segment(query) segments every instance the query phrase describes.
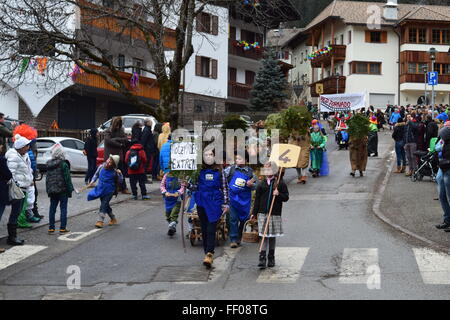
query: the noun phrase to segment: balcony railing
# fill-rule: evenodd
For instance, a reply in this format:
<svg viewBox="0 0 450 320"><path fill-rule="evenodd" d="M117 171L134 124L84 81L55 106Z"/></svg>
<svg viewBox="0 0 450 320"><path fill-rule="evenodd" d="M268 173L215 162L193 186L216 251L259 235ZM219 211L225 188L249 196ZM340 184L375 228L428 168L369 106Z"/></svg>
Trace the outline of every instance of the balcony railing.
<svg viewBox="0 0 450 320"><path fill-rule="evenodd" d="M133 74L127 72L117 71L128 89L132 91L134 95L156 100L160 99L159 87L156 80L148 77L139 76L139 82L137 87L133 91L130 84L130 80ZM101 76L93 74L84 73L77 76L75 83L101 89L118 92L119 90L115 88L104 80ZM102 67L90 64L88 68L98 69Z"/></svg>
<svg viewBox="0 0 450 320"><path fill-rule="evenodd" d="M230 54L251 59L258 60L262 59L264 50L263 48L258 49L254 48L249 49L251 50L246 50L242 47L237 46L238 42L238 41L230 39L229 40L229 54Z"/></svg>
<svg viewBox="0 0 450 320"><path fill-rule="evenodd" d="M231 97L243 99L250 99L251 95L250 94L251 89L252 91L252 86L250 85L242 84L230 81L228 84L228 96Z"/></svg>
<svg viewBox="0 0 450 320"><path fill-rule="evenodd" d="M404 74L400 76L400 83L420 83L424 84L426 80L426 78L425 74ZM438 83L441 84L450 84L450 75L439 75L438 78Z"/></svg>
<svg viewBox="0 0 450 320"><path fill-rule="evenodd" d="M320 68L324 63L324 67L331 65L332 57L334 57L335 62L340 61L344 61L346 58L346 45L331 45L332 49L331 51L325 54L323 54L317 57L313 60L311 60L311 64L313 68Z"/></svg>
<svg viewBox="0 0 450 320"><path fill-rule="evenodd" d="M316 84L321 83L323 84L323 93L321 94L328 94L345 93L346 83L346 77L344 76L335 77L337 76L330 76L332 77L325 78L319 81L313 83L309 85L311 88L311 96L314 97L318 97L319 95L316 90ZM339 84L338 81L338 77L339 79Z"/></svg>

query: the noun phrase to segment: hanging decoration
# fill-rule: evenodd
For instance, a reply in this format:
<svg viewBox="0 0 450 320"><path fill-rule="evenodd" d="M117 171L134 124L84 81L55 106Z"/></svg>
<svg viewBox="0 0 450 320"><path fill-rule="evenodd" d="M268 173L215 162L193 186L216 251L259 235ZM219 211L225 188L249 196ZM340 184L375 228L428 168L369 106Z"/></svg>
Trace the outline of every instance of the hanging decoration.
<svg viewBox="0 0 450 320"><path fill-rule="evenodd" d="M78 76L86 72L76 64L75 63L73 70L69 75L72 79L73 82L75 82ZM83 63L82 61L82 65L85 66L87 65L87 63Z"/></svg>
<svg viewBox="0 0 450 320"><path fill-rule="evenodd" d="M137 88L139 83L139 75L135 72L134 72L130 80L130 85L133 90Z"/></svg>
<svg viewBox="0 0 450 320"><path fill-rule="evenodd" d="M261 48L259 44L259 42L249 43L248 42L244 40L240 40L235 43L235 46L240 47L242 47L244 50L245 51L251 50L252 48L256 49L260 49Z"/></svg>
<svg viewBox="0 0 450 320"><path fill-rule="evenodd" d="M259 0L243 0L242 3L245 6L250 6L255 7L255 8L260 6Z"/></svg>
<svg viewBox="0 0 450 320"><path fill-rule="evenodd" d="M30 58L24 58L24 60L23 58L19 69L19 73L23 73L27 70L30 63Z"/></svg>
<svg viewBox="0 0 450 320"><path fill-rule="evenodd" d="M317 50L313 52L307 56L308 60L313 60L320 56L328 53L332 51L332 47L330 46L328 46L321 49Z"/></svg>
<svg viewBox="0 0 450 320"><path fill-rule="evenodd" d="M45 58L36 58L37 65L37 69L39 74L44 75L44 71L46 70L47 66L48 58L44 57Z"/></svg>

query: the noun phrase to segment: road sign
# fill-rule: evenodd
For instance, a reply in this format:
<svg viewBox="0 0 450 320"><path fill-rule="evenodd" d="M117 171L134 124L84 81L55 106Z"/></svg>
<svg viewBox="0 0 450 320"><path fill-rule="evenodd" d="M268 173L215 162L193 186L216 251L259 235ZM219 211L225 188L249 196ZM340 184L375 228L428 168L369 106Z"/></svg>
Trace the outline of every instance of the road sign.
<svg viewBox="0 0 450 320"><path fill-rule="evenodd" d="M438 72L428 72L428 85L429 85L433 86L438 85Z"/></svg>
<svg viewBox="0 0 450 320"><path fill-rule="evenodd" d="M272 149L270 160L275 162L279 167L289 168L296 167L300 153L301 149L299 146L288 144L275 144Z"/></svg>

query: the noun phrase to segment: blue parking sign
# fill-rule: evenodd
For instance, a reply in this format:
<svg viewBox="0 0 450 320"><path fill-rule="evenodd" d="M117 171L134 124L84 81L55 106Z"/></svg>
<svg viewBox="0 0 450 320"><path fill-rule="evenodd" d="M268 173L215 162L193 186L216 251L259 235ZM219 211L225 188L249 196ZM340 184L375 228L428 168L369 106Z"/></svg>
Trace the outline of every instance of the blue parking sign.
<svg viewBox="0 0 450 320"><path fill-rule="evenodd" d="M438 72L428 72L428 85L429 85L433 86L438 85Z"/></svg>

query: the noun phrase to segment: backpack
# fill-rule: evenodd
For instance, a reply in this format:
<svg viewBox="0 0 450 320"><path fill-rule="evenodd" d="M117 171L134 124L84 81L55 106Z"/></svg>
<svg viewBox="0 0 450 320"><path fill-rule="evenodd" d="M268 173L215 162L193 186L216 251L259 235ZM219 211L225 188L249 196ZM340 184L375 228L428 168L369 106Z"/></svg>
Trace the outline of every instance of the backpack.
<svg viewBox="0 0 450 320"><path fill-rule="evenodd" d="M141 160L139 153L140 150L132 149L131 148L128 162L128 167L132 170L137 170L140 168Z"/></svg>

